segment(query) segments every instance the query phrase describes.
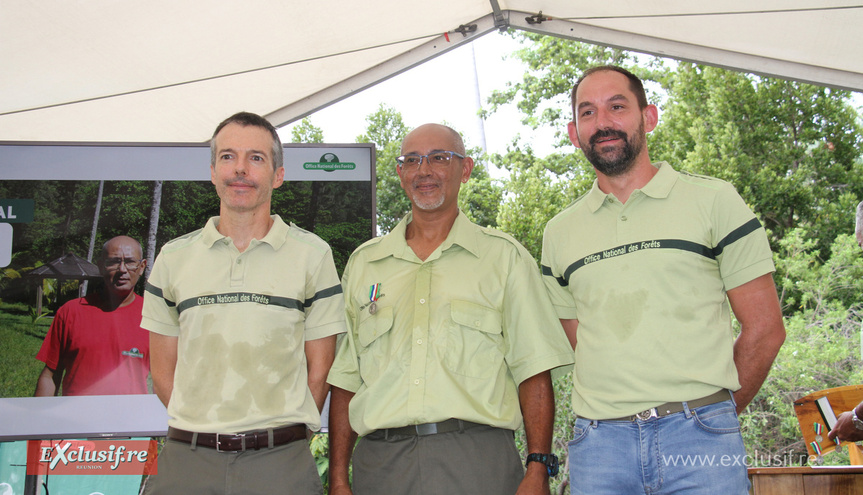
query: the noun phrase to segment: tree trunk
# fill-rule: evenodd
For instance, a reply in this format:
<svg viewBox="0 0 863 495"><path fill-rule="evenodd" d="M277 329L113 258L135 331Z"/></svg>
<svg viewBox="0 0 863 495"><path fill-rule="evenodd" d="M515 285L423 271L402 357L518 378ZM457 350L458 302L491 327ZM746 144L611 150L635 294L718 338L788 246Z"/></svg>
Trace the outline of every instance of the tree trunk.
<svg viewBox="0 0 863 495"><path fill-rule="evenodd" d="M151 206L150 221L147 241L146 254L147 263L145 271L145 279L149 276L151 270L154 262L156 249L157 235L159 219L161 198L163 186L163 181L154 181L153 198Z"/></svg>
<svg viewBox="0 0 863 495"><path fill-rule="evenodd" d="M91 232L87 258L87 261L92 262L94 252L99 220L104 187L104 180L100 180L98 189L94 217ZM83 297L87 294L88 280L85 279L79 287L79 297Z"/></svg>

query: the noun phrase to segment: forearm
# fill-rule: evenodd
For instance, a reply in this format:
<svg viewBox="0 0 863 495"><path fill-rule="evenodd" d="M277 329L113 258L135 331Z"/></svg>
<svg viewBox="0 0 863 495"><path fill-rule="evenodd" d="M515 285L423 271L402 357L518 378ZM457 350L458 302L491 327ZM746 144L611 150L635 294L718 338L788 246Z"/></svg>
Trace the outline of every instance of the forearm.
<svg viewBox="0 0 863 495"><path fill-rule="evenodd" d="M335 350L336 336L331 336L325 338L308 341L305 345L305 350L307 362L308 384L309 389L315 401L319 411L322 411L330 387L326 380L335 355Z"/></svg>
<svg viewBox="0 0 863 495"><path fill-rule="evenodd" d="M329 421L329 481L330 493L340 492L345 493L350 493L349 468L353 449L357 439L357 435L351 428L349 418L349 404L355 393L336 387L332 387Z"/></svg>
<svg viewBox="0 0 863 495"><path fill-rule="evenodd" d="M554 423L554 395L549 372L545 371L523 381L519 386L519 399L524 420L524 424L527 446L527 453L551 453L553 427ZM549 494L547 466L538 462L532 462L527 465L525 475L519 487L517 495L526 494Z"/></svg>
<svg viewBox="0 0 863 495"><path fill-rule="evenodd" d="M150 335L150 349L151 373L154 391L162 403L167 407L173 391L174 377L178 356L178 338L152 333Z"/></svg>
<svg viewBox="0 0 863 495"><path fill-rule="evenodd" d="M741 332L734 344L734 360L741 388L734 393L738 414L742 412L759 391L785 338L784 324L774 283L771 274L766 274L738 287L728 291L728 297L731 307L741 326Z"/></svg>
<svg viewBox="0 0 863 495"><path fill-rule="evenodd" d="M738 373L738 377L741 387L734 395L738 414L742 412L757 394L770 371L773 362L784 340L784 329L779 337L779 333L773 332L763 334L761 338L755 338L744 332L736 340L734 346L734 360Z"/></svg>
<svg viewBox="0 0 863 495"><path fill-rule="evenodd" d="M60 375L46 366L43 369L38 378L34 396L39 397L47 397L56 395L59 388L58 384L59 380L55 379Z"/></svg>
<svg viewBox="0 0 863 495"><path fill-rule="evenodd" d="M554 395L549 371L545 371L523 381L519 386L519 399L523 416L528 452L550 453L555 412Z"/></svg>

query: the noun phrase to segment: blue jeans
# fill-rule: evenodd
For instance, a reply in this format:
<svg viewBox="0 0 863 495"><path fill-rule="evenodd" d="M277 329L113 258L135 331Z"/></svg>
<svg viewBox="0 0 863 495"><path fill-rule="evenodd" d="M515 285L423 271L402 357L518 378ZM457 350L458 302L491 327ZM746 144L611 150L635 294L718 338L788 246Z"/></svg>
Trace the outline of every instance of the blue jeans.
<svg viewBox="0 0 863 495"><path fill-rule="evenodd" d="M574 430L574 438L569 444L569 463L571 491L572 495L671 494L704 494L747 495L749 490L745 452L734 404L729 400L691 410L685 405L684 411L658 418L632 421L600 421L577 418Z"/></svg>

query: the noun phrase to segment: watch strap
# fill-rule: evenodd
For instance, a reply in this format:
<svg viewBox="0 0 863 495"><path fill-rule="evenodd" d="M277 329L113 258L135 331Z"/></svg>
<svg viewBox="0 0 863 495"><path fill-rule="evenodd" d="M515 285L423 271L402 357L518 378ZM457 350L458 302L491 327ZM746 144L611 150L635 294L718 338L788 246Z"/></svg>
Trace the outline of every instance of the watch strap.
<svg viewBox="0 0 863 495"><path fill-rule="evenodd" d="M863 421L861 421L858 417L856 413L856 407L852 409L852 421L855 427L859 430L863 430Z"/></svg>
<svg viewBox="0 0 863 495"><path fill-rule="evenodd" d="M559 462L556 455L547 453L531 453L527 455L525 465L526 466L531 462L538 462L545 465L547 469L548 476L553 477L557 475L559 470Z"/></svg>

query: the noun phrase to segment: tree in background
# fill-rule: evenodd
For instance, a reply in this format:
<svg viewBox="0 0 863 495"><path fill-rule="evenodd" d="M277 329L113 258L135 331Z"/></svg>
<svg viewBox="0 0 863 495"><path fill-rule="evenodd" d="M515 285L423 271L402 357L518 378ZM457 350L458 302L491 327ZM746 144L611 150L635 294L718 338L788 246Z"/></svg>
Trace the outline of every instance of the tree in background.
<svg viewBox="0 0 863 495"><path fill-rule="evenodd" d="M402 191L396 169L396 158L401 154L400 147L404 138L410 130L404 122L401 113L381 103L377 111L366 118L367 125L366 132L355 139L357 143L374 143L376 148L376 197L378 234L387 234L410 209L410 204Z"/></svg>

